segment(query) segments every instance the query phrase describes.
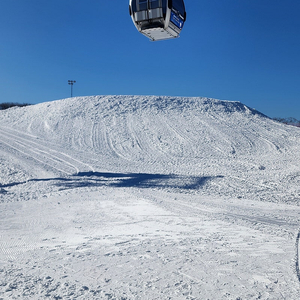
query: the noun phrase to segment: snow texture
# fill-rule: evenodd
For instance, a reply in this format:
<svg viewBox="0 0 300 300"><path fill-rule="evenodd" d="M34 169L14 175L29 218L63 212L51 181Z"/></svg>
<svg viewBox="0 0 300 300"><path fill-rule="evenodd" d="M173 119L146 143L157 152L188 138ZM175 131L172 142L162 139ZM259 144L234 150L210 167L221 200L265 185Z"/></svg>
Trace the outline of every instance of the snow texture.
<svg viewBox="0 0 300 300"><path fill-rule="evenodd" d="M299 243L300 185L300 130L274 121L239 102L223 101L206 98L193 98L138 96L97 96L65 99L21 108L16 107L0 112L0 299L179 299L300 299Z"/></svg>

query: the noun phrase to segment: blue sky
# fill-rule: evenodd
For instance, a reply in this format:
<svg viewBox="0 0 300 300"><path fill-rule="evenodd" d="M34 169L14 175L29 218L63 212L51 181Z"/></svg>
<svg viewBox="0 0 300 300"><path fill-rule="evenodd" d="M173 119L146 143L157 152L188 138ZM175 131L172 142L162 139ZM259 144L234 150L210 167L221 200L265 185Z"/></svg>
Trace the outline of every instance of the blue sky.
<svg viewBox="0 0 300 300"><path fill-rule="evenodd" d="M70 96L70 87L67 80L76 80L73 96L102 95L159 95L182 96L201 96L227 100L237 100L272 117L294 117L300 119L300 0L185 0L187 20L179 39L156 42L151 42L137 31L132 22L128 12L128 0L29 0L0 0L0 102L19 102L36 103L66 98Z"/></svg>

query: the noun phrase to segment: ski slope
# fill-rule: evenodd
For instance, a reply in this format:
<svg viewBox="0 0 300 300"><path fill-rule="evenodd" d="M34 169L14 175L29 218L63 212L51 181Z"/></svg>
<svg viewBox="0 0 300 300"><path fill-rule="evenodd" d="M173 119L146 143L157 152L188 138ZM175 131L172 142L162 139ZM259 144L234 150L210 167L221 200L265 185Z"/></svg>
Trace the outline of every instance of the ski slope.
<svg viewBox="0 0 300 300"><path fill-rule="evenodd" d="M295 299L299 299L299 266L300 132L298 128L278 123L239 102L223 101L206 98L190 98L143 96L97 96L65 99L21 108L13 108L0 112L0 299Z"/></svg>

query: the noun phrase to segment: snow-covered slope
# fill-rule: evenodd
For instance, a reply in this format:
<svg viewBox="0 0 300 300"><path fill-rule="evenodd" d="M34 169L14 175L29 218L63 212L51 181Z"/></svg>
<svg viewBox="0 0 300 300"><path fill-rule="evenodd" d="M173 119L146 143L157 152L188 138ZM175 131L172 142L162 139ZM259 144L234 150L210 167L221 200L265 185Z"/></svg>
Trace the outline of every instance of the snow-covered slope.
<svg viewBox="0 0 300 300"><path fill-rule="evenodd" d="M299 215L300 183L300 128L283 125L240 103L204 98L188 98L141 96L97 96L66 99L37 105L0 111L0 203L0 276L5 275L2 285L0 280L0 298L13 299L19 294L25 299L43 299L48 296L66 299L276 299L281 295L285 299L298 299L298 276L296 242ZM17 263L20 257L26 261L27 266ZM40 267L41 276L34 270L34 264ZM51 266L47 270L45 258Z"/></svg>
<svg viewBox="0 0 300 300"><path fill-rule="evenodd" d="M289 201L299 196L300 134L299 129L274 122L260 113L238 102L233 102L202 98L142 97L134 96L105 96L76 98L50 102L24 108L16 108L1 112L1 135L15 141L16 155L21 154L21 161L26 153L30 166L43 160L46 165L43 169L51 173L73 174L92 171L105 172L171 174L209 178L202 188L210 194L213 192L238 197L253 197L268 201ZM289 190L284 189L287 184L291 184Z"/></svg>

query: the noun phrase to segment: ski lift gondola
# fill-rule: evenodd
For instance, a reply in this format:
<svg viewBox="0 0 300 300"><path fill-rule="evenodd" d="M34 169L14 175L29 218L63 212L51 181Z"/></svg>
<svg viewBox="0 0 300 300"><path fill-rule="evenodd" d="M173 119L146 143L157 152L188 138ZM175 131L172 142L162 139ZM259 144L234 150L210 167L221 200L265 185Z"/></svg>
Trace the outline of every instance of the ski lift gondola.
<svg viewBox="0 0 300 300"><path fill-rule="evenodd" d="M164 40L178 37L182 29L186 19L186 14L184 2L183 0L130 0L129 7L129 11L134 24L138 31L153 41Z"/></svg>

